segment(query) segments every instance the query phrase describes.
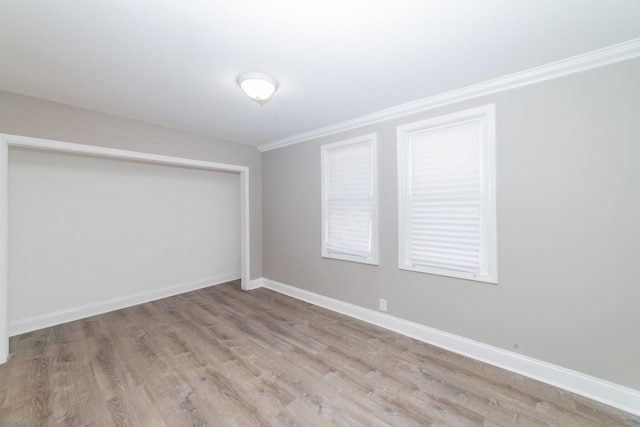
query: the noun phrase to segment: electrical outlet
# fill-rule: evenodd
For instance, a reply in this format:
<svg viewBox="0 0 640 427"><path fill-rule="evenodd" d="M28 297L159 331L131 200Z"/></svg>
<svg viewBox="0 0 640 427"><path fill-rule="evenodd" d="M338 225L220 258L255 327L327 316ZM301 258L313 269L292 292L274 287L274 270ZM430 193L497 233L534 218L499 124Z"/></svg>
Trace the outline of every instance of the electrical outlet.
<svg viewBox="0 0 640 427"><path fill-rule="evenodd" d="M380 298L382 299L379 299L379 310L385 312L387 311L387 301L388 300Z"/></svg>

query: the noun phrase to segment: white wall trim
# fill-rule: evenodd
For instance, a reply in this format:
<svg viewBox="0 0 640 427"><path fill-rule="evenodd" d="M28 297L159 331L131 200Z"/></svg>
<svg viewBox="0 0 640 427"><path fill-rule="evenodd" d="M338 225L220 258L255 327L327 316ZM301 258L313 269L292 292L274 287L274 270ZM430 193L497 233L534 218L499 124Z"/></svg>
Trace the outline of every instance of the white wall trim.
<svg viewBox="0 0 640 427"><path fill-rule="evenodd" d="M496 161L495 139L495 104L486 105L397 126L398 244L398 268L406 270L498 284L497 256L497 238L495 165ZM427 243L419 236L414 234L412 227L413 215L419 205L414 205L413 201L425 195L419 190L415 191L413 186L415 167L417 157L413 148L415 143L427 142L425 149L429 147L430 135L436 130L444 132L471 124L477 126L471 140L478 152L476 163L478 169L476 177L479 191L475 200L479 205L478 215L475 219L479 225L478 268L474 271L464 271L451 268L443 268L438 265L423 261L419 263L412 252L413 245ZM447 244L456 244L453 239Z"/></svg>
<svg viewBox="0 0 640 427"><path fill-rule="evenodd" d="M8 325L9 321L8 308L8 145L0 141L0 363L6 362L9 354L9 344Z"/></svg>
<svg viewBox="0 0 640 427"><path fill-rule="evenodd" d="M240 245L241 257L241 281L243 290L249 285L250 277L250 233L249 180L249 167L243 166L161 155L65 142L5 134L0 134L0 181L0 364L6 363L9 353L8 284L8 150L11 146L66 153L82 154L106 158L131 160L143 162L218 171L240 173L241 209L241 240Z"/></svg>
<svg viewBox="0 0 640 427"><path fill-rule="evenodd" d="M569 391L640 416L640 391L636 390L539 360L449 333L373 310L324 296L262 277L251 282L256 286L260 284L266 288L327 309L344 314L442 348L479 360Z"/></svg>
<svg viewBox="0 0 640 427"><path fill-rule="evenodd" d="M249 286L244 290L252 290L257 289L263 287L267 287L266 283L266 279L262 278L256 278L258 279L254 279L249 282Z"/></svg>
<svg viewBox="0 0 640 427"><path fill-rule="evenodd" d="M41 315L13 321L9 325L9 335L13 336L93 316L176 295L240 279L239 273L230 273L195 281L147 291L124 297L78 306Z"/></svg>
<svg viewBox="0 0 640 427"><path fill-rule="evenodd" d="M426 98L369 114L356 118L316 129L260 145L258 149L262 152L285 147L314 139L397 118L412 114L419 113L451 104L549 80L576 73L582 72L635 58L640 56L640 38L625 42L555 62L462 88L439 94Z"/></svg>
<svg viewBox="0 0 640 427"><path fill-rule="evenodd" d="M377 133L368 134L329 144L325 144L320 147L321 169L321 244L320 252L322 257L372 265L379 265L379 241L378 220L379 216L378 189L378 168ZM369 162L371 169L371 184L370 188L371 202L370 221L371 219L370 252L367 256L333 252L328 248L329 228L330 224L329 205L329 194L330 182L329 178L330 156L331 151L355 145L367 145L369 150ZM352 175L346 178L347 183L350 179L360 180Z"/></svg>

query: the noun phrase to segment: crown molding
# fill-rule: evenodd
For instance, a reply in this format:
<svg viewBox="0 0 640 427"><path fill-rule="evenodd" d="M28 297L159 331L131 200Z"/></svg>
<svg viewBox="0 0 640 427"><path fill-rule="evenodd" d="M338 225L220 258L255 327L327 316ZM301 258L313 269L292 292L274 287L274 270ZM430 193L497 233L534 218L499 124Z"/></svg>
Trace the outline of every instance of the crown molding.
<svg viewBox="0 0 640 427"><path fill-rule="evenodd" d="M258 146L259 151L263 152L285 147L314 139L405 116L426 111L451 104L537 83L556 78L589 70L640 57L640 37L618 44L548 64L473 85L443 93L419 100L369 114L353 119L298 134Z"/></svg>

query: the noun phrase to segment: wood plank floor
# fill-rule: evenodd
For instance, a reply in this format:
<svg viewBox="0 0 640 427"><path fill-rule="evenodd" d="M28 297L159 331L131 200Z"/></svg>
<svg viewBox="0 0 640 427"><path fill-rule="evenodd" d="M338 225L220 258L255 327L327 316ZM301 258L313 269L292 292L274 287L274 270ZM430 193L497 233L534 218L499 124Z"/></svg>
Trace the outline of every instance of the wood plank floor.
<svg viewBox="0 0 640 427"><path fill-rule="evenodd" d="M244 292L233 282L13 337L10 342L11 360L0 368L0 426L261 426L317 426L328 425L351 426L469 426L640 426L640 418L535 381L264 289Z"/></svg>

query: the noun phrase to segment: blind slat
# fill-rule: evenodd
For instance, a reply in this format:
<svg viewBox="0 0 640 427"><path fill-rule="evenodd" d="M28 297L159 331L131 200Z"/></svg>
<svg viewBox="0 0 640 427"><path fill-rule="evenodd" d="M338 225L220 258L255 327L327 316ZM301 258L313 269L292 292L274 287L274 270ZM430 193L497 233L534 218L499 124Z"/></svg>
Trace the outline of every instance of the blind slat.
<svg viewBox="0 0 640 427"><path fill-rule="evenodd" d="M480 267L480 159L477 128L473 125L457 126L413 136L409 146L410 153L409 196L408 222L410 229L409 254L410 262L415 265L431 266L465 272L477 272Z"/></svg>
<svg viewBox="0 0 640 427"><path fill-rule="evenodd" d="M372 252L373 167L372 160L372 145L368 142L341 146L326 150L326 216L325 247L328 252L364 257L370 256Z"/></svg>

